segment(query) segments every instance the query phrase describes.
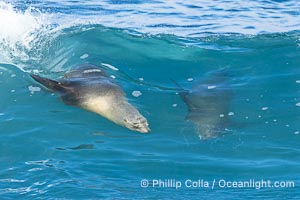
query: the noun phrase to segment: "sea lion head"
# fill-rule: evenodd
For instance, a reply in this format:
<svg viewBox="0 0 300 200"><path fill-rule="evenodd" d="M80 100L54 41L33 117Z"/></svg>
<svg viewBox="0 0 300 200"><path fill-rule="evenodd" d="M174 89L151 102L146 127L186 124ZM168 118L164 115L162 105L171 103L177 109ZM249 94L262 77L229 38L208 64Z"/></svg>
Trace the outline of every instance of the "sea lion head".
<svg viewBox="0 0 300 200"><path fill-rule="evenodd" d="M138 110L129 104L128 104L127 108L123 111L127 114L123 115L122 114L123 126L124 126L131 130L137 131L142 133L146 133L150 132L150 130L148 122L145 117L140 114Z"/></svg>
<svg viewBox="0 0 300 200"><path fill-rule="evenodd" d="M81 106L88 110L96 113L102 116L107 118L112 121L131 130L136 131L143 133L147 133L150 132L149 124L144 116L132 105L131 105L123 95L114 94L109 96L94 96L86 98Z"/></svg>

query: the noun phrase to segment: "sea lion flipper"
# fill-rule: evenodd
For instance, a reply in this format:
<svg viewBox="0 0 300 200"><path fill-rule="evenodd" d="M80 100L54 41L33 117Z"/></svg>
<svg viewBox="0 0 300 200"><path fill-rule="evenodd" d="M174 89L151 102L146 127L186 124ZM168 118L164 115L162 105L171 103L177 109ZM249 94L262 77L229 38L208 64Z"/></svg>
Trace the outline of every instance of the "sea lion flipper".
<svg viewBox="0 0 300 200"><path fill-rule="evenodd" d="M61 82L54 80L42 77L38 75L34 74L30 74L31 77L35 80L49 89L55 92L58 92L63 93L71 89L71 88L67 86L67 85L62 82Z"/></svg>

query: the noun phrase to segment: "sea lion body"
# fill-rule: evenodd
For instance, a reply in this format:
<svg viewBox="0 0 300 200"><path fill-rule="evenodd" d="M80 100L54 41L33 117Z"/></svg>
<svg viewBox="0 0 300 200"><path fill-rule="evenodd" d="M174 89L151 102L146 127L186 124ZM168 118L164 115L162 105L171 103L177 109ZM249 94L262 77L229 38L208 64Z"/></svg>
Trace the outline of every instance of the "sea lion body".
<svg viewBox="0 0 300 200"><path fill-rule="evenodd" d="M65 74L63 78L57 81L31 74L31 77L49 89L60 94L61 98L66 104L80 107L89 111L94 112L120 125L139 132L146 133L150 131L146 118L140 114L138 110L128 102L126 96L121 87L114 83L112 78L108 77L104 71L98 67L93 65L86 65L80 67Z"/></svg>
<svg viewBox="0 0 300 200"><path fill-rule="evenodd" d="M226 82L228 81L229 75L223 71L219 71L214 73L206 80L204 80L197 84L192 90L181 93L180 95L183 100L186 104L188 108L188 113L186 119L192 122L196 125L197 131L200 139L204 139L215 138L221 135L225 130L228 126L229 122L229 118L228 114L233 93L231 89Z"/></svg>

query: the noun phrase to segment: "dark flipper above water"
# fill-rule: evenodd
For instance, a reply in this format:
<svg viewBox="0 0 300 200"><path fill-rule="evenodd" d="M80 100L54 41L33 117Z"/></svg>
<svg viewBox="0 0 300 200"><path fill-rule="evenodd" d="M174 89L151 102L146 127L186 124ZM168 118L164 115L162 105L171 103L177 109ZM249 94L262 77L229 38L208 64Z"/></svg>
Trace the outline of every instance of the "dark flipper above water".
<svg viewBox="0 0 300 200"><path fill-rule="evenodd" d="M59 92L64 93L69 90L71 90L71 87L69 87L65 84L61 82L54 80L42 77L38 75L34 74L30 74L31 77L35 80L43 85L47 88L55 92Z"/></svg>

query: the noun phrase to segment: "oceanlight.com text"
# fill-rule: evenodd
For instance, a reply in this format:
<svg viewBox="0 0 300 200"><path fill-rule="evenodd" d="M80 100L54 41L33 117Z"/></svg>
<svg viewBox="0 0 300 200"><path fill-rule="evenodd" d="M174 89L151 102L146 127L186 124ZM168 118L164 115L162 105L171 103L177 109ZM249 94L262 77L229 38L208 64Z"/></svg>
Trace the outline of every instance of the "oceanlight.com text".
<svg viewBox="0 0 300 200"><path fill-rule="evenodd" d="M258 190L264 188L295 188L295 181L289 180L267 180L263 179L255 180L257 179L239 180L217 179L210 180L198 179L188 179L184 180L168 179L144 179L140 181L140 186L143 188L173 188L177 189L184 188L205 188L213 190L216 189L221 189L230 188L237 189L250 188Z"/></svg>

